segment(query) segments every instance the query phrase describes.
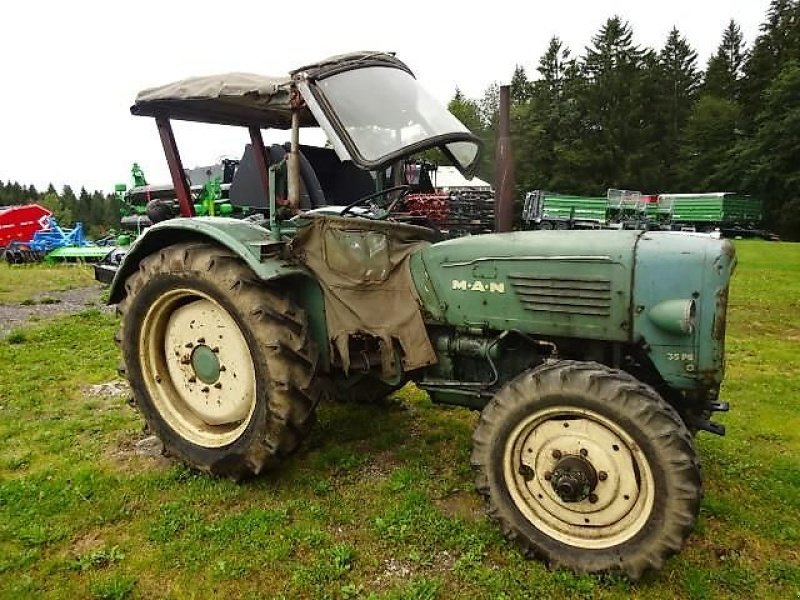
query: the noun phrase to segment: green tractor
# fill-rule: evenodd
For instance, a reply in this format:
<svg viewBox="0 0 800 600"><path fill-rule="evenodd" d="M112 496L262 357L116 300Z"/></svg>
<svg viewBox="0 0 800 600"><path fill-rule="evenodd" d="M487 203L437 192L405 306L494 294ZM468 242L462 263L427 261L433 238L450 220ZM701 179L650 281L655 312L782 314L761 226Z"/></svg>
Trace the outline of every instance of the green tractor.
<svg viewBox="0 0 800 600"><path fill-rule="evenodd" d="M390 53L363 52L334 57L276 78L240 74L197 78L143 91L130 110L156 119L183 216L151 226L134 244L115 277L109 297L123 317L118 338L136 406L167 450L195 469L236 479L257 475L283 462L310 432L320 398L331 396L376 400L412 381L436 402L481 410L471 456L478 490L505 536L519 544L526 555L581 572L621 571L634 580L680 550L695 524L702 495L700 460L692 437L700 430L725 433L709 416L728 407L718 397L723 375L727 293L735 258L731 243L699 235L640 231L536 231L491 233L440 242L432 229L395 220L393 209L409 190L401 177L404 159L436 147L467 177L473 174L480 154L480 141L418 85L410 69ZM258 167L251 181L254 195L268 199L260 219L196 218L170 123L171 118L247 127ZM288 129L291 140L283 156L271 156L261 139L261 129ZM302 146L298 137L302 127L320 127L329 139L325 147ZM314 188L318 208L302 210L301 197Z"/></svg>

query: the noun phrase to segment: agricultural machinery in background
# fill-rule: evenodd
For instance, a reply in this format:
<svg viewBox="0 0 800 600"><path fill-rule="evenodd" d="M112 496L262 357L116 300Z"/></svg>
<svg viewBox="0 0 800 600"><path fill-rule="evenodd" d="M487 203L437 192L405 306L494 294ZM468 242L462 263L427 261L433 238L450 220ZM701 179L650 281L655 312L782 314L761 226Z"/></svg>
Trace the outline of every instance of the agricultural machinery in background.
<svg viewBox="0 0 800 600"><path fill-rule="evenodd" d="M496 232L436 242L451 214L433 200L415 204L405 162L436 148L468 179L475 173L481 142L419 85L410 69L390 53L360 51L300 67L287 76L267 77L239 73L189 79L140 92L130 112L154 118L164 148L181 217L153 224L134 242L113 279L109 302L118 303L123 374L130 382L136 408L169 452L200 471L240 479L280 466L310 432L319 400L329 396L375 401L412 380L436 402L481 410L471 457L477 488L505 536L519 544L526 555L581 572L622 571L634 580L679 551L695 524L702 495L700 461L693 437L698 431L725 432L710 416L728 406L718 398L723 375L728 286L735 259L732 244L705 236L638 231L510 231L513 180L508 142L509 87L501 88ZM255 175L236 190L242 163L228 190L230 203L250 208L258 218L192 217L197 213L172 130L173 118L247 128ZM275 155L263 144L262 129L289 130L290 144ZM303 127L320 127L329 139L326 148L300 145ZM435 221L427 226L396 220L400 206L422 213L407 218Z"/></svg>
<svg viewBox="0 0 800 600"><path fill-rule="evenodd" d="M538 190L528 193L525 198L522 217L526 229L626 229L688 231L706 233L716 231L727 237L739 236L766 237L770 235L760 229L762 217L762 202L758 199L733 193L711 193L644 195L637 191L609 189L606 196L591 197L559 194Z"/></svg>
<svg viewBox="0 0 800 600"><path fill-rule="evenodd" d="M32 238L35 232L47 226L47 219L52 215L51 211L37 204L27 204L16 206L0 207L0 250L4 249L14 242L26 242Z"/></svg>
<svg viewBox="0 0 800 600"><path fill-rule="evenodd" d="M53 263L58 262L94 262L104 257L109 251L106 245L112 242L109 238L95 242L87 240L81 223L76 223L73 228L62 228L48 210L36 204L11 207L0 210L0 245L3 249L3 256L9 264L21 264L45 261Z"/></svg>

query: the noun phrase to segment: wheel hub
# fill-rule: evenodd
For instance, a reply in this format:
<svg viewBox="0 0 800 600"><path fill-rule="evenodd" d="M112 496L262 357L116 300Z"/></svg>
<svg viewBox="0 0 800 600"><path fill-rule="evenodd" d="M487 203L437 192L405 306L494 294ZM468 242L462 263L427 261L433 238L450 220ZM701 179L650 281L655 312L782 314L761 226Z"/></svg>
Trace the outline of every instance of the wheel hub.
<svg viewBox="0 0 800 600"><path fill-rule="evenodd" d="M595 488L598 482L596 471L590 462L579 456L566 456L557 463L550 479L553 490L564 502L579 502L585 500Z"/></svg>
<svg viewBox="0 0 800 600"><path fill-rule="evenodd" d="M191 356L191 364L197 378L203 382L209 384L214 384L220 378L220 363L216 352L210 347L206 345L198 345L193 350Z"/></svg>
<svg viewBox="0 0 800 600"><path fill-rule="evenodd" d="M512 499L526 518L555 539L574 546L597 548L609 547L628 539L644 524L653 504L653 479L646 460L640 450L627 433L612 421L592 411L565 406L553 406L531 414L517 425L506 443L504 473Z"/></svg>
<svg viewBox="0 0 800 600"><path fill-rule="evenodd" d="M249 346L237 322L227 310L210 298L194 290L177 289L164 294L151 306L140 334L143 369L155 407L170 426L191 442L206 447L219 447L236 439L246 427L256 405L256 373Z"/></svg>

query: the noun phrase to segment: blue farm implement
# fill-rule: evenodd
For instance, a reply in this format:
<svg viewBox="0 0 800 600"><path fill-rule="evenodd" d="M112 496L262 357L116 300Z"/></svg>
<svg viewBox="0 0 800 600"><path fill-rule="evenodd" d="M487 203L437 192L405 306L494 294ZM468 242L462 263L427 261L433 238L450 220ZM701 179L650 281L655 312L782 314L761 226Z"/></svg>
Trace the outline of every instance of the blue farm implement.
<svg viewBox="0 0 800 600"><path fill-rule="evenodd" d="M43 228L34 232L32 237L28 242L14 241L5 248L5 259L10 264L19 264L42 261L57 262L93 261L99 260L108 253L109 248L98 245L86 239L82 224L77 222L74 228L69 229L60 227L54 217L46 217Z"/></svg>

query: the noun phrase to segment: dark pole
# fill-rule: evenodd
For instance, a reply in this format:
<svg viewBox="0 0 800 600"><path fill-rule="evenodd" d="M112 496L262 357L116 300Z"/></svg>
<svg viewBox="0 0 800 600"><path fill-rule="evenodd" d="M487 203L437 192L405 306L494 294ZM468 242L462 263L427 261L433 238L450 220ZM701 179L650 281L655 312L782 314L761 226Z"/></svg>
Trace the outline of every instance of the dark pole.
<svg viewBox="0 0 800 600"><path fill-rule="evenodd" d="M270 200L269 179L269 160L267 156L260 128L252 125L249 129L250 138L260 181L265 194L266 205L269 205Z"/></svg>
<svg viewBox="0 0 800 600"><path fill-rule="evenodd" d="M179 202L180 210L181 217L191 217L195 216L194 209L189 187L183 167L169 119L162 117L156 117L156 123L169 168L177 198Z"/></svg>
<svg viewBox="0 0 800 600"><path fill-rule="evenodd" d="M513 222L515 183L513 158L510 133L510 86L506 85L500 87L499 120L498 134L496 150L495 177L495 232L507 232L512 230Z"/></svg>

